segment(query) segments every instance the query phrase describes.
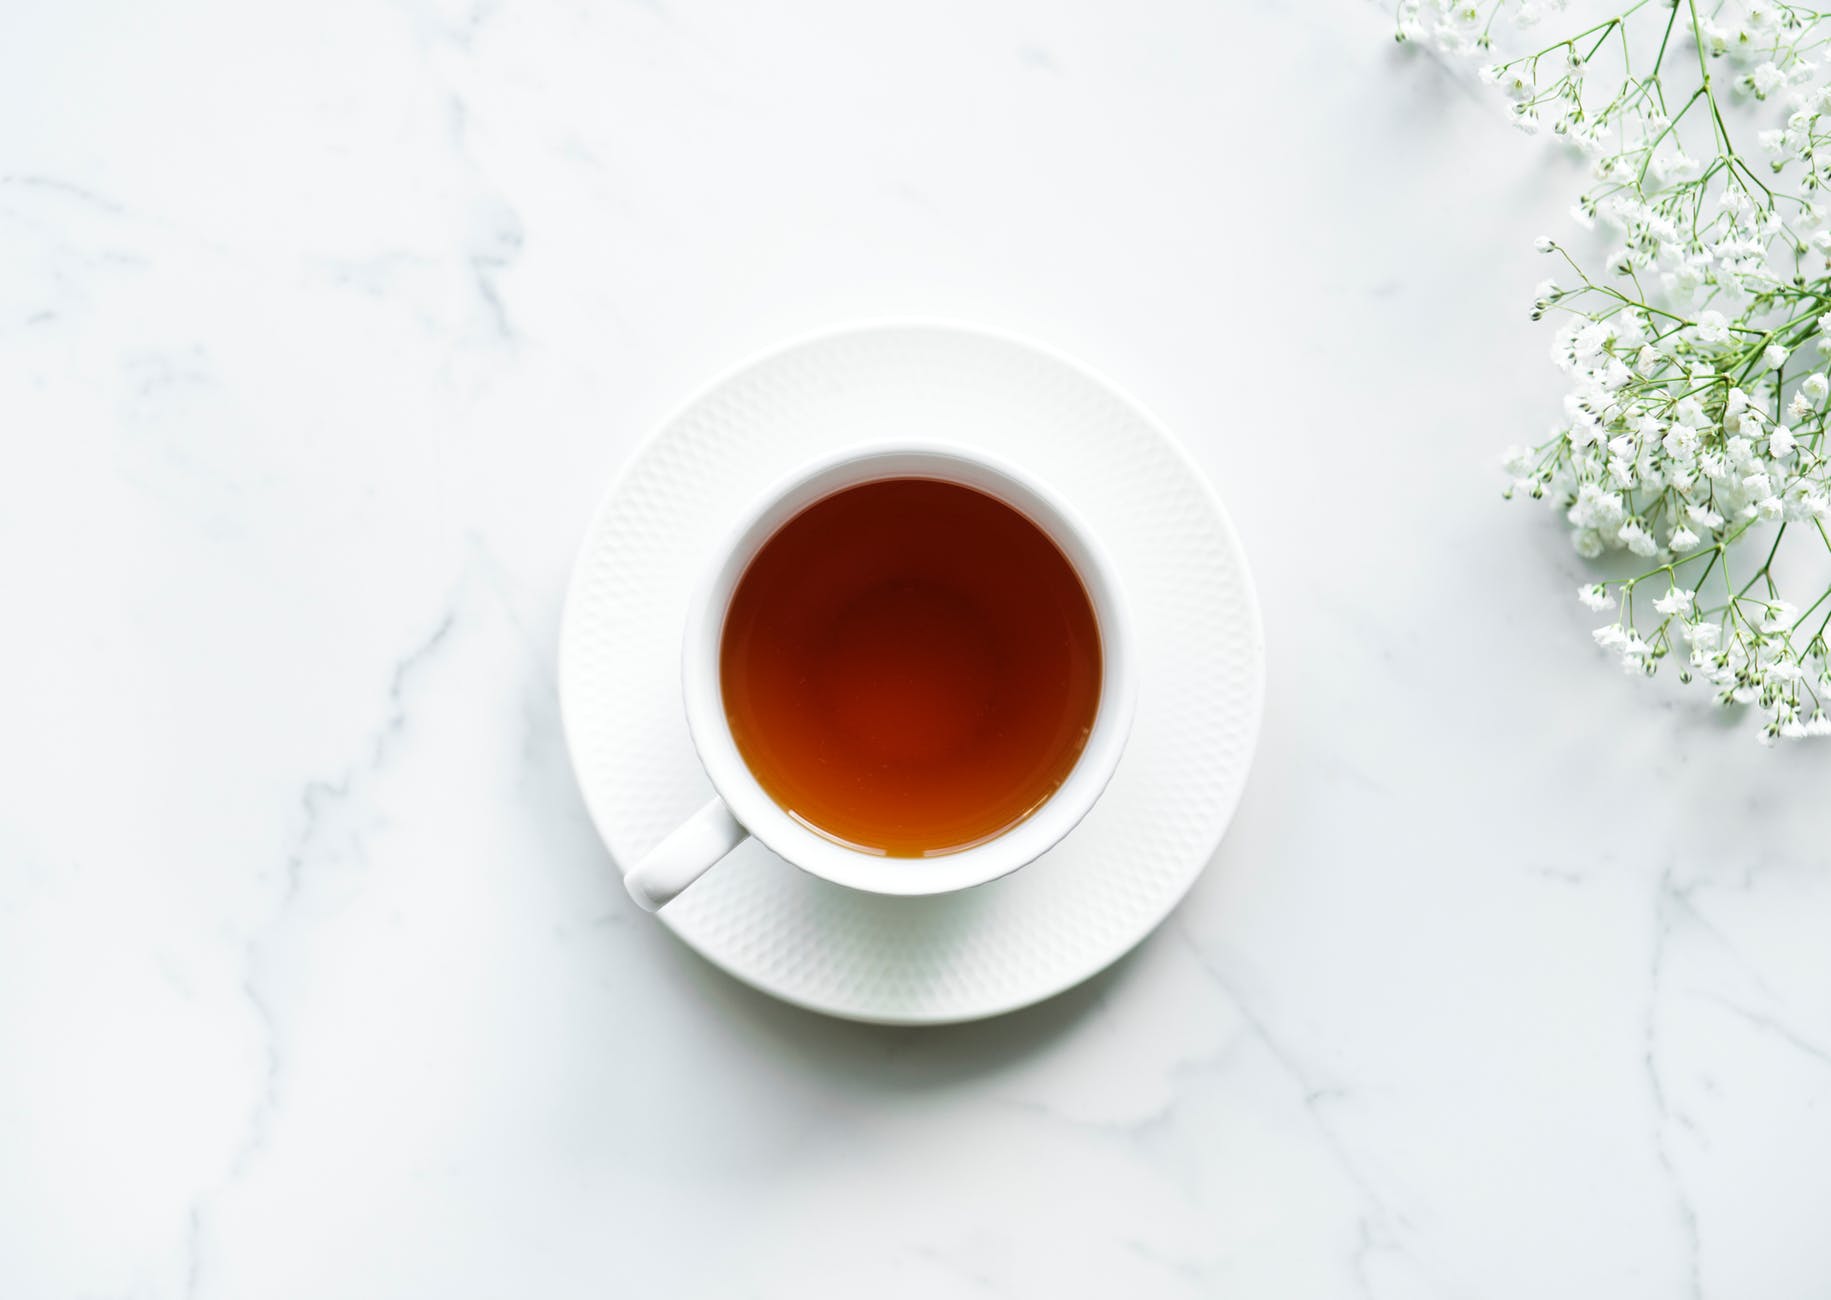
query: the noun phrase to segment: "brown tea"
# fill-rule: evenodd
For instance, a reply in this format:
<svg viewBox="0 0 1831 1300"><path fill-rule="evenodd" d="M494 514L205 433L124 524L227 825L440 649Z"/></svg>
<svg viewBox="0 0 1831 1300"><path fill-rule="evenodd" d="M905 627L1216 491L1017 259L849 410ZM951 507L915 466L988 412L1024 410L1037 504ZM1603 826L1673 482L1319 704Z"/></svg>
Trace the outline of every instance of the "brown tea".
<svg viewBox="0 0 1831 1300"><path fill-rule="evenodd" d="M789 521L764 544L737 583L724 625L721 649L721 693L737 747L761 785L779 805L812 829L855 848L898 857L938 856L982 843L1022 821L1062 785L1086 743L1101 696L1102 652L1095 614L1086 590L1064 553L1022 513L975 489L928 479L893 479L856 486L822 499Z"/></svg>

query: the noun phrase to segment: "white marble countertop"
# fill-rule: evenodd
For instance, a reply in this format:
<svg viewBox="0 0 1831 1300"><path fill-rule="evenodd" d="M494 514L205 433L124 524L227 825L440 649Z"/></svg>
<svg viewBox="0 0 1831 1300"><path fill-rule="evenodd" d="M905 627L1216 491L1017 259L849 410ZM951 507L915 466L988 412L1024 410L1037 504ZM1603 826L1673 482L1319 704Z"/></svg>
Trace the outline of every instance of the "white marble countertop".
<svg viewBox="0 0 1831 1300"><path fill-rule="evenodd" d="M1790 1300L1831 1290L1831 876L1824 750L1763 751L1694 696L1624 681L1588 644L1574 557L1551 520L1498 499L1497 448L1551 419L1559 387L1523 303L1541 273L1529 240L1563 221L1571 171L1432 64L1396 52L1377 5L854 5L414 3L14 7L0 42L0 719L0 1295L37 1297L1431 1297ZM862 1028L793 1011L726 980L628 905L581 808L562 749L551 671L566 566L595 500L639 436L709 373L784 335L852 317L907 313L976 319L1043 338L1108 370L1179 431L1228 499L1260 577L1272 664L1264 740L1241 814L1201 884L1155 939L1098 980L1010 1019L936 1032Z"/></svg>

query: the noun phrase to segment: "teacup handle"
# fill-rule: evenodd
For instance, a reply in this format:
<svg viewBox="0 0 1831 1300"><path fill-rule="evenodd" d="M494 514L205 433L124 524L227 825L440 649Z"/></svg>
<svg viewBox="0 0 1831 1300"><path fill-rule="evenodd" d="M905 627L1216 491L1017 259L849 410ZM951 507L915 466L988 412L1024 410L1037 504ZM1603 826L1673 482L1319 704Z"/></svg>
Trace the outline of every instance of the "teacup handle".
<svg viewBox="0 0 1831 1300"><path fill-rule="evenodd" d="M715 797L646 854L624 877L625 886L638 905L650 913L659 910L747 838L749 833L738 823L722 799Z"/></svg>

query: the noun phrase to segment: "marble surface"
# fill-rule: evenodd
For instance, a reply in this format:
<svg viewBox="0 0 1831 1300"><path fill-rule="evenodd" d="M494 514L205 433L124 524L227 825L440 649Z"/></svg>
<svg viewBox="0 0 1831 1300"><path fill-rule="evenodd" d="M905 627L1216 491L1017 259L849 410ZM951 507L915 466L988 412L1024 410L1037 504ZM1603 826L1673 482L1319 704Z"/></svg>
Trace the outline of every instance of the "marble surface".
<svg viewBox="0 0 1831 1300"><path fill-rule="evenodd" d="M1523 303L1542 272L1529 240L1561 225L1571 169L1435 66L1396 51L1380 6L1233 4L336 3L280 9L230 3L15 5L0 21L0 777L0 1295L38 1297L1435 1297L1796 1298L1831 1292L1831 875L1824 750L1764 751L1686 696L1622 679L1588 645L1574 558L1549 519L1497 498L1496 448L1549 419L1559 389ZM594 502L639 435L712 371L781 336L853 316L959 316L1036 335L1105 368L1179 430L1228 498L1259 575L1272 662L1264 741L1239 819L1188 903L1131 959L1060 999L1004 1020L934 1032L864 1028L799 1013L725 980L629 906L583 814L562 750L551 669L566 566Z"/></svg>

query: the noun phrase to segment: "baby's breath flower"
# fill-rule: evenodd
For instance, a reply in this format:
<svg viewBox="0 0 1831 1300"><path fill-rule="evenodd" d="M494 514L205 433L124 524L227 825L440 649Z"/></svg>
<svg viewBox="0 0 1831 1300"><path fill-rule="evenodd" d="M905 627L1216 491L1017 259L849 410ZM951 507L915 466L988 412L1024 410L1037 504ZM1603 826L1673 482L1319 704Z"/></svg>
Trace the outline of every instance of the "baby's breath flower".
<svg viewBox="0 0 1831 1300"><path fill-rule="evenodd" d="M1798 614L1797 607L1787 601L1776 598L1766 602L1766 609L1760 630L1765 633L1777 632L1789 627Z"/></svg>
<svg viewBox="0 0 1831 1300"><path fill-rule="evenodd" d="M1663 449L1672 460L1687 463L1695 457L1699 446L1699 430L1681 423L1675 423L1668 429L1661 442Z"/></svg>
<svg viewBox="0 0 1831 1300"><path fill-rule="evenodd" d="M1576 198L1569 217L1579 228L1611 232L1573 281L1544 280L1533 291L1532 316L1558 315L1550 356L1569 382L1562 420L1545 441L1504 455L1509 494L1541 499L1563 516L1579 557L1609 562L1621 576L1577 587L1584 607L1621 613L1593 636L1628 672L1652 674L1670 649L1681 652L1680 679L1705 681L1724 707L1752 706L1765 741L1831 734L1831 653L1831 591L1795 605L1780 593L1777 558L1822 544L1818 525L1831 526L1830 376L1820 369L1786 374L1796 356L1831 358L1831 210L1820 198L1831 176L1831 71L1815 52L1831 47L1831 15L1765 0L1724 0L1692 9L1669 3L1631 7L1574 37L1515 52L1483 53L1481 78L1511 100L1510 119L1530 133L1545 125L1586 153L1594 188ZM1533 22L1564 10L1563 0L1399 0L1399 35L1451 51L1500 50ZM1583 266L1586 255L1545 234L1532 246ZM1710 81L1679 53L1687 40L1704 54ZM1635 584L1658 579L1656 599L1634 601ZM1759 162L1735 151L1732 141L1764 151ZM1679 39L1662 40L1665 23L1677 23Z"/></svg>
<svg viewBox="0 0 1831 1300"><path fill-rule="evenodd" d="M1621 526L1617 534L1621 543L1634 554L1643 557L1651 557L1657 553L1658 547L1655 540L1637 520L1631 520Z"/></svg>
<svg viewBox="0 0 1831 1300"><path fill-rule="evenodd" d="M1728 323L1722 313L1714 310L1704 310L1699 316L1695 324L1696 335L1700 342L1708 344L1720 343L1728 338Z"/></svg>
<svg viewBox="0 0 1831 1300"><path fill-rule="evenodd" d="M1765 666L1765 676L1768 681L1789 684L1802 680L1804 676L1804 670L1797 662L1785 658L1769 661Z"/></svg>

